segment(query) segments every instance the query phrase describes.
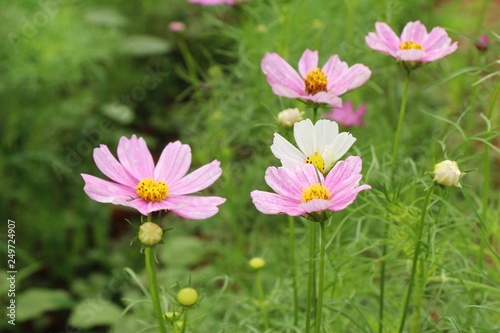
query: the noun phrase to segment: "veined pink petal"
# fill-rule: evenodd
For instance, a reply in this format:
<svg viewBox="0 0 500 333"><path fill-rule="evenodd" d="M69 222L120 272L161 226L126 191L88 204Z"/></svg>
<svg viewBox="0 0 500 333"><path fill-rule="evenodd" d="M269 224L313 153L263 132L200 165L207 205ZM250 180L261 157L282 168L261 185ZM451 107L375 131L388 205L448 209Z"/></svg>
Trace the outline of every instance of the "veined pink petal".
<svg viewBox="0 0 500 333"><path fill-rule="evenodd" d="M335 94L340 95L346 92L356 88L366 83L371 76L371 70L367 66L360 64L356 64L351 67L347 69L342 72L337 74L338 79L337 84L333 85L331 89Z"/></svg>
<svg viewBox="0 0 500 333"><path fill-rule="evenodd" d="M161 201L146 201L141 198L137 198L128 202L128 206L132 207L138 210L142 215L146 216L153 212L164 210L171 210L179 207L179 205L174 204L169 201L165 200Z"/></svg>
<svg viewBox="0 0 500 333"><path fill-rule="evenodd" d="M261 68L271 86L277 84L285 86L289 88L298 93L301 93L305 91L305 85L304 81L295 70L292 66L291 66L282 58L278 54L274 53L267 53L263 59L261 63Z"/></svg>
<svg viewBox="0 0 500 333"><path fill-rule="evenodd" d="M331 202L328 200L318 199L314 199L312 200L304 203L300 203L299 207L304 210L308 213L319 212L329 209Z"/></svg>
<svg viewBox="0 0 500 333"><path fill-rule="evenodd" d="M138 138L133 134L130 140L125 137L122 137L119 142L117 152L120 162L125 169L133 176L137 179L141 180L145 178L153 178L154 174L154 162L151 154L147 147L145 140L142 137Z"/></svg>
<svg viewBox="0 0 500 333"><path fill-rule="evenodd" d="M343 106L342 105L342 101L335 93L329 92L320 92L314 95L303 96L302 98L310 100L316 103L328 104L332 106L339 107Z"/></svg>
<svg viewBox="0 0 500 333"><path fill-rule="evenodd" d="M309 72L317 68L318 68L318 64L319 58L318 51L312 51L308 49L306 49L302 55L299 61L298 66L299 72L302 77L305 78Z"/></svg>
<svg viewBox="0 0 500 333"><path fill-rule="evenodd" d="M169 185L169 193L174 196L183 195L197 192L206 188L211 185L220 177L222 173L222 169L220 167L220 161L215 160L210 163L199 168L178 181Z"/></svg>
<svg viewBox="0 0 500 333"><path fill-rule="evenodd" d="M339 211L344 209L348 206L353 203L359 192L363 190L371 189L371 186L367 185L364 185L340 193L333 196L331 201L332 203L329 207L330 210L335 211Z"/></svg>
<svg viewBox="0 0 500 333"><path fill-rule="evenodd" d="M422 43L427 35L427 31L425 26L419 21L414 21L416 22L410 22L405 26L401 35L401 42L410 41L412 41L416 43Z"/></svg>
<svg viewBox="0 0 500 333"><path fill-rule="evenodd" d="M337 79L337 74L348 68L347 64L344 62L340 61L338 55L332 55L322 67L322 71L324 72L328 79L327 89L331 89L332 86Z"/></svg>
<svg viewBox="0 0 500 333"><path fill-rule="evenodd" d="M443 48L431 51L422 56L421 61L425 62L429 62L437 60L442 58L456 51L457 47L457 42L454 43L448 47Z"/></svg>
<svg viewBox="0 0 500 333"><path fill-rule="evenodd" d="M294 179L295 175L293 167L289 168L282 168L270 167L266 170L265 177L266 183L278 194L284 197L291 198L295 198L300 197L302 191L302 187L305 187L303 180Z"/></svg>
<svg viewBox="0 0 500 333"><path fill-rule="evenodd" d="M176 197L169 197L168 200L170 203L174 204L178 207L171 209L174 213L184 218L196 220L206 219L212 217L219 211L218 206L224 203L227 200L224 198L213 196L180 196Z"/></svg>
<svg viewBox="0 0 500 333"><path fill-rule="evenodd" d="M273 93L279 96L281 96L289 98L302 98L306 95L305 94L304 92L299 92L281 84L270 84L272 89Z"/></svg>
<svg viewBox="0 0 500 333"><path fill-rule="evenodd" d="M168 186L176 182L186 174L191 164L191 150L189 146L178 141L167 144L161 154L155 169L154 172L154 179L160 181L166 181Z"/></svg>
<svg viewBox="0 0 500 333"><path fill-rule="evenodd" d="M135 188L140 181L129 174L125 169L116 159L111 153L106 145L101 144L100 147L94 149L93 154L94 160L97 166L101 172L109 178L113 180L118 183L123 184Z"/></svg>
<svg viewBox="0 0 500 333"><path fill-rule="evenodd" d="M439 27L435 27L423 41L422 43L423 49L429 52L433 50L438 49L449 46L451 43L451 39L448 35L445 29Z"/></svg>
<svg viewBox="0 0 500 333"><path fill-rule="evenodd" d="M124 205L124 203L138 196L136 193L135 188L101 179L91 175L85 174L81 174L81 175L85 182L84 190L87 195L93 200L104 203L110 203Z"/></svg>
<svg viewBox="0 0 500 333"><path fill-rule="evenodd" d="M407 61L421 61L421 58L425 55L425 51L416 49L411 49L409 50L400 50L397 52L395 57L400 60Z"/></svg>
<svg viewBox="0 0 500 333"><path fill-rule="evenodd" d="M339 183L343 180L349 178L353 175L361 173L362 161L360 157L356 156L350 156L344 161L338 162L328 174L325 179L324 184L334 193L336 192L336 188Z"/></svg>
<svg viewBox="0 0 500 333"><path fill-rule="evenodd" d="M377 34L386 48L389 50L394 50L399 49L400 43L401 45L401 41L400 39L392 29L386 23L380 22L376 22L375 25L376 30Z"/></svg>
<svg viewBox="0 0 500 333"><path fill-rule="evenodd" d="M257 209L261 212L265 214L278 214L283 213L292 216L297 216L304 215L306 211L297 207L300 205L300 201L296 200L292 200L284 197L277 194L263 191L253 190L251 194L252 201Z"/></svg>

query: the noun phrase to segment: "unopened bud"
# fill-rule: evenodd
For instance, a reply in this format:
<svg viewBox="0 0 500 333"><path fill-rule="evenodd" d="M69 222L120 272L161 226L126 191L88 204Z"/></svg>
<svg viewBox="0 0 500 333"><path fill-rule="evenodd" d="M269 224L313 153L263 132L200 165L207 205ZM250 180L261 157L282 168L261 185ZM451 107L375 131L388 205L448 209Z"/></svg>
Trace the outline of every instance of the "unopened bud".
<svg viewBox="0 0 500 333"><path fill-rule="evenodd" d="M249 261L249 265L252 269L257 270L259 270L263 268L266 264L266 263L263 258L258 257L254 257Z"/></svg>
<svg viewBox="0 0 500 333"><path fill-rule="evenodd" d="M169 311L164 313L165 317L170 321L175 321L180 317L180 313L176 311Z"/></svg>
<svg viewBox="0 0 500 333"><path fill-rule="evenodd" d="M163 235L163 231L160 226L152 222L145 222L140 226L139 231L139 240L146 246L152 246L156 245L161 242Z"/></svg>
<svg viewBox="0 0 500 333"><path fill-rule="evenodd" d="M478 38L476 43L475 44L475 45L478 50L483 52L487 50L490 45L490 43L489 39L487 35L484 34L479 37Z"/></svg>
<svg viewBox="0 0 500 333"><path fill-rule="evenodd" d="M433 180L437 183L444 186L452 186L461 187L460 180L466 173L460 171L456 162L449 160L445 160L435 165L434 170L431 174L434 175Z"/></svg>
<svg viewBox="0 0 500 333"><path fill-rule="evenodd" d="M196 290L192 288L188 287L180 290L177 295L177 300L181 305L189 307L197 303L198 298L198 294Z"/></svg>
<svg viewBox="0 0 500 333"><path fill-rule="evenodd" d="M281 111L279 114L278 112L277 120L278 124L283 127L288 128L289 128L293 127L295 123L302 120L302 113L296 108L292 108Z"/></svg>

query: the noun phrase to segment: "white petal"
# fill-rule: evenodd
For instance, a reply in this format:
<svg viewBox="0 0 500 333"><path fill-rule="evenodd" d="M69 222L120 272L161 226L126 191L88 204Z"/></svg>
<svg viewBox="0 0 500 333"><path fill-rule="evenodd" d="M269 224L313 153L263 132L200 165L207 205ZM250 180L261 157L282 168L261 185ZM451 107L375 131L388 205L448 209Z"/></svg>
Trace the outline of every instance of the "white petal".
<svg viewBox="0 0 500 333"><path fill-rule="evenodd" d="M272 152L282 163L282 165L287 167L292 165L301 164L305 163L306 156L298 149L289 142L279 134L275 132L273 143L274 144L270 147Z"/></svg>
<svg viewBox="0 0 500 333"><path fill-rule="evenodd" d="M323 119L316 122L315 126L316 136L316 147L318 152L322 153L327 145L332 145L339 132L338 124L332 120Z"/></svg>
<svg viewBox="0 0 500 333"><path fill-rule="evenodd" d="M346 132L341 132L335 139L332 145L326 147L323 157L325 161L325 170L329 170L350 148L356 140L350 133Z"/></svg>
<svg viewBox="0 0 500 333"><path fill-rule="evenodd" d="M316 150L316 138L315 129L310 119L306 119L299 122L294 125L294 135L297 145L302 152L307 156L313 155Z"/></svg>

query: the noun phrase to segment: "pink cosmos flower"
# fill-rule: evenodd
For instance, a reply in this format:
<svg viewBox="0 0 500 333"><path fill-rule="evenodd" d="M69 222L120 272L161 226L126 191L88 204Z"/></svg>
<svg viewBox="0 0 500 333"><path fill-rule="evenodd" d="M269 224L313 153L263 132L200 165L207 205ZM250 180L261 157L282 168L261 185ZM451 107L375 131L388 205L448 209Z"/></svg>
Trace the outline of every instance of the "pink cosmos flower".
<svg viewBox="0 0 500 333"><path fill-rule="evenodd" d="M187 195L206 188L214 183L220 176L222 172L219 161L215 160L186 175L191 163L191 151L189 146L178 141L168 144L164 149L156 165L148 148L144 139L133 136L129 139L123 136L119 142L117 152L119 161L113 156L106 145L95 148L93 154L97 167L113 181L104 180L87 174L82 174L85 184L84 190L91 199L100 202L128 206L137 209L142 215L149 215L152 211L169 210L182 217L189 219L206 219L218 213L218 206L225 202L225 198L213 196L201 196Z"/></svg>
<svg viewBox="0 0 500 333"><path fill-rule="evenodd" d="M366 104L363 103L357 110L354 110L352 101L344 101L341 108L333 107L331 112L323 114L323 117L326 118L331 119L344 126L345 127L362 126L366 126L366 125L362 118L366 111Z"/></svg>
<svg viewBox="0 0 500 333"><path fill-rule="evenodd" d="M424 25L419 21L407 23L403 30L401 37L398 37L390 27L386 23L378 22L375 23L376 33L370 32L365 38L366 43L374 50L386 54L388 54L399 60L407 62L431 62L442 58L454 52L457 48L457 42L451 44L451 40L448 36L447 32L442 27L436 27L429 33Z"/></svg>
<svg viewBox="0 0 500 333"><path fill-rule="evenodd" d="M369 185L358 185L361 178L362 159L357 156L352 156L343 161L338 162L325 178L322 174L317 172L315 166L308 164L299 164L288 168L282 167L268 167L265 177L266 182L276 193L255 190L251 192L252 201L258 210L265 214L277 214L284 213L291 216L298 216L326 211L339 211L345 208L353 202L360 191L370 189Z"/></svg>
<svg viewBox="0 0 500 333"><path fill-rule="evenodd" d="M170 31L175 32L183 32L186 30L186 26L185 23L177 21L174 21L170 23L169 26L168 25Z"/></svg>
<svg viewBox="0 0 500 333"><path fill-rule="evenodd" d="M488 48L490 45L490 41L487 35L485 34L482 35L478 37L476 42L475 45L478 50L483 52L488 50Z"/></svg>
<svg viewBox="0 0 500 333"><path fill-rule="evenodd" d="M361 64L356 64L350 68L345 62L340 61L338 55L331 56L321 69L318 66L318 51L313 51L306 49L300 59L298 65L298 73L281 57L275 53L267 53L261 63L261 68L271 86L273 93L280 96L291 98L297 98L307 102L308 101L315 103L324 103L341 107L341 100L338 96L362 85L370 78L371 72L368 67Z"/></svg>

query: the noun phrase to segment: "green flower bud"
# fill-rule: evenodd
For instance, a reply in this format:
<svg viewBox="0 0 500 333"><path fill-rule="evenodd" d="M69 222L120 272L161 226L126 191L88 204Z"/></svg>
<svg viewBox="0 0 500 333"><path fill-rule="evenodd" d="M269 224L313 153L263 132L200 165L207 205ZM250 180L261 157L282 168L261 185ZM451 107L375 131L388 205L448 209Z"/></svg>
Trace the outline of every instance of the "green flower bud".
<svg viewBox="0 0 500 333"><path fill-rule="evenodd" d="M173 322L180 318L180 313L176 311L167 311L169 312L165 312L165 314L164 314L167 319L168 320Z"/></svg>
<svg viewBox="0 0 500 333"><path fill-rule="evenodd" d="M252 269L257 270L259 270L263 268L266 264L266 263L263 258L258 257L254 257L249 261L249 265Z"/></svg>
<svg viewBox="0 0 500 333"><path fill-rule="evenodd" d="M189 288L184 288L179 291L177 295L177 300L181 305L189 307L197 303L198 298L198 294L196 290L192 288L188 287Z"/></svg>
<svg viewBox="0 0 500 333"><path fill-rule="evenodd" d="M163 234L163 231L160 226L152 222L145 222L140 226L139 231L139 240L146 246L152 246L156 245L161 242Z"/></svg>

